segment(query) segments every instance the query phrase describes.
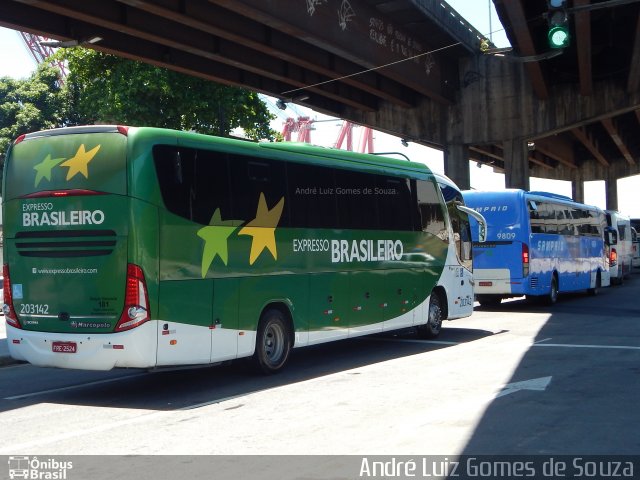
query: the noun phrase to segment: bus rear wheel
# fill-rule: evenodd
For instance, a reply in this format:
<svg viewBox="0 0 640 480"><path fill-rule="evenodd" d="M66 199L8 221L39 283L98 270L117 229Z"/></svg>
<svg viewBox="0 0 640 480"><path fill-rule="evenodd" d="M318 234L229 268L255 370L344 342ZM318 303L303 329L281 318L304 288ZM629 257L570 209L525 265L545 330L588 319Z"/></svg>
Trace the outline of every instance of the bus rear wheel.
<svg viewBox="0 0 640 480"><path fill-rule="evenodd" d="M554 274L552 277L551 283L550 290L548 294L545 298L545 303L548 305L552 305L557 302L559 290L558 289L558 280L556 275Z"/></svg>
<svg viewBox="0 0 640 480"><path fill-rule="evenodd" d="M272 374L281 370L284 366L289 356L291 348L291 337L287 320L282 312L274 307L265 311L261 317L258 328L256 342L256 347L253 359L258 370L266 374Z"/></svg>
<svg viewBox="0 0 640 480"><path fill-rule="evenodd" d="M443 319L443 313L441 304L441 300L438 294L434 292L432 292L429 305L428 320L426 324L418 326L418 334L420 338L425 338L425 339L437 337L440 333Z"/></svg>

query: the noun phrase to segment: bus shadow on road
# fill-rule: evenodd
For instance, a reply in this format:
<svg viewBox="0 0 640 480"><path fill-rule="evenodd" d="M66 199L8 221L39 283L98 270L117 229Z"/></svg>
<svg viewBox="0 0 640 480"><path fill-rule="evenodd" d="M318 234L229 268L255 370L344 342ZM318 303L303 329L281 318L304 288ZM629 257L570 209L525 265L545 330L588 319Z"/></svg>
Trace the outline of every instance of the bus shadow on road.
<svg viewBox="0 0 640 480"><path fill-rule="evenodd" d="M520 360L508 381L487 407L463 449L457 453L465 455L572 455L632 455L637 453L639 445L637 428L640 418L637 401L640 396L639 368L640 352L640 308L637 303L637 277L624 285L603 289L598 296L590 297L585 294L561 295L557 303L548 308L549 316ZM504 304L500 310L518 313L521 304L516 301ZM572 475L567 469L566 476Z"/></svg>
<svg viewBox="0 0 640 480"><path fill-rule="evenodd" d="M491 312L500 312L511 311L515 313L552 313L567 306L574 310L576 301L584 304L585 308L592 308L593 305L598 305L610 297L616 287L609 287L611 288L600 289L597 295L590 295L586 292L578 292L564 293L560 294L556 303L552 305L546 304L543 298L537 299L528 299L524 297L520 297L504 300L500 304L481 306L477 303L473 311Z"/></svg>
<svg viewBox="0 0 640 480"><path fill-rule="evenodd" d="M115 408L133 408L161 410L176 410L193 408L280 387L401 358L430 352L478 340L493 335L490 330L455 328L442 328L441 335L435 340L419 340L412 329L344 340L293 350L287 366L283 371L275 375L265 376L256 372L250 359L240 359L224 365L188 368L160 369L147 372L143 370L130 370L131 374L120 377L114 376L114 372L83 372L85 381L78 383L77 371L45 369L31 370L30 375L45 375L55 372L56 382L38 390L41 394L21 397L18 393L15 399L0 402L0 411L10 410L45 401L58 404Z"/></svg>

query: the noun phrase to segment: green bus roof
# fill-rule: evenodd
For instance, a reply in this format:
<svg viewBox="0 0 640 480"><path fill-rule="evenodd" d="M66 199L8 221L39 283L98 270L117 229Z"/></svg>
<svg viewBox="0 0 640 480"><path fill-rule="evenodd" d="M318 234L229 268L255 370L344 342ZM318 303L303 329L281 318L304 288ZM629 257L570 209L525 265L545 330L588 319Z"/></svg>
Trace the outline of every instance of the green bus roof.
<svg viewBox="0 0 640 480"><path fill-rule="evenodd" d="M129 132L131 138L146 139L162 137L176 140L179 145L195 147L215 144L219 148L230 153L250 153L258 157L274 158L275 153L282 160L298 162L302 161L311 163L335 166L339 168L352 168L379 172L384 173L408 175L413 177L422 178L431 175L430 169L424 164L380 155L360 153L296 142L255 142L247 140L213 136L197 133L150 127L132 127Z"/></svg>

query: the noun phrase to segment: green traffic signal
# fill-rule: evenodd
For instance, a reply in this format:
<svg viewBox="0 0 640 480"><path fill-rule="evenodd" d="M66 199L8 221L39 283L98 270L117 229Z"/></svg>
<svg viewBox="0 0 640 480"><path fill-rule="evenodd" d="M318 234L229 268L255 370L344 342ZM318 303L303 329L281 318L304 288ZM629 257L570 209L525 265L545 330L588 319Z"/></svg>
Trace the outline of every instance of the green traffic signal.
<svg viewBox="0 0 640 480"><path fill-rule="evenodd" d="M570 42L570 36L569 31L566 25L558 25L549 29L548 34L549 46L554 49L563 48L567 47Z"/></svg>

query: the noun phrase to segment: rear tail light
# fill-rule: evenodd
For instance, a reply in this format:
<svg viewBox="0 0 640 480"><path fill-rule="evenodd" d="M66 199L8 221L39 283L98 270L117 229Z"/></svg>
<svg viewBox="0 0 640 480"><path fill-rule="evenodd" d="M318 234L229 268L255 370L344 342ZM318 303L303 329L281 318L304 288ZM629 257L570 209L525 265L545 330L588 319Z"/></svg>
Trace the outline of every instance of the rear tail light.
<svg viewBox="0 0 640 480"><path fill-rule="evenodd" d="M3 284L4 302L3 309L5 316L6 322L10 325L16 328L22 328L20 322L14 309L12 299L11 284L8 264L3 264Z"/></svg>
<svg viewBox="0 0 640 480"><path fill-rule="evenodd" d="M610 250L609 261L609 265L612 267L617 265L617 252L615 248L613 248Z"/></svg>
<svg viewBox="0 0 640 480"><path fill-rule="evenodd" d="M529 272L529 250L528 245L524 244L522 244L522 261L523 277L524 277L528 276Z"/></svg>
<svg viewBox="0 0 640 480"><path fill-rule="evenodd" d="M150 319L150 310L146 284L144 274L142 270L139 266L132 264L128 264L127 269L125 300L122 314L114 331L119 332L131 329L139 326Z"/></svg>

